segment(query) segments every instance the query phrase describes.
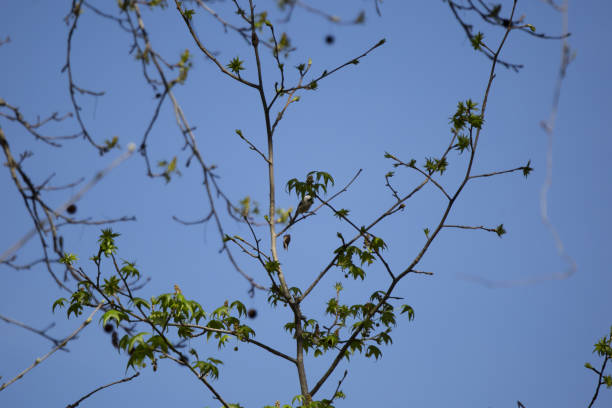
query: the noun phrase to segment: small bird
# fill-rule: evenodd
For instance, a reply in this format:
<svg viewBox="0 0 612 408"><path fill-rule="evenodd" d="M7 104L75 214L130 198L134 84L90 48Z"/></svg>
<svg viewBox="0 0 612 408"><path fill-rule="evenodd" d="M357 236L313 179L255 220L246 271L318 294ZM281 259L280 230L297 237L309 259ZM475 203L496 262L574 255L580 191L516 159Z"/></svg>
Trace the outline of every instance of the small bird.
<svg viewBox="0 0 612 408"><path fill-rule="evenodd" d="M290 225L294 223L298 215L306 213L310 208L314 202L314 198L308 194L303 197L303 198L298 205L297 209L290 222Z"/></svg>
<svg viewBox="0 0 612 408"><path fill-rule="evenodd" d="M283 237L283 248L286 250L288 250L288 248L291 238L290 234L285 234Z"/></svg>

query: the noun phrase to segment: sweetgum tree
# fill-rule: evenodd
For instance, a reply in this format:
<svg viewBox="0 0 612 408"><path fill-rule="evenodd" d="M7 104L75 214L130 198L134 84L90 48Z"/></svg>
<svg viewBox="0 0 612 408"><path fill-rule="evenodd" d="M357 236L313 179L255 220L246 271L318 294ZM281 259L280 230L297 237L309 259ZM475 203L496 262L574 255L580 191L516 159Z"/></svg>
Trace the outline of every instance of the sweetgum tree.
<svg viewBox="0 0 612 408"><path fill-rule="evenodd" d="M30 172L26 164L32 153L15 153L13 135L0 127L0 140L10 177L35 226L31 232L2 254L1 262L14 269L43 267L65 294L53 302L52 311L64 310L68 318L86 319L68 338L52 339L45 329L38 332L55 343L52 351L0 386L4 390L58 350L63 350L91 321L99 321L131 372L128 377L88 392L67 406L74 407L105 387L133 380L143 370L163 371L171 362L207 389L206 401L229 408L254 405L238 386L224 388L227 348L247 359L257 352L282 362L284 368L268 376L270 382L281 382L292 372L296 382L292 390L277 390L268 397L267 407L333 407L347 397L347 404L358 405L360 395L345 395L342 386L354 359L381 359L387 346L402 347L403 339L394 335L394 329L415 320L415 310L398 289L407 278L428 279L434 272L421 267L434 241L448 229L481 230L501 239L507 231L502 219L492 225L458 224L452 216L468 185L489 177L528 177L533 170L528 154L512 168L480 172L474 169L487 128L487 114L498 70L519 71L522 65L503 56L507 45L517 35L564 40L568 35L551 36L537 30L536 24L520 14L516 0L505 5L468 1L445 1L479 58L482 85L467 95L458 95L454 110L447 112L445 140L436 139L437 148L421 157L409 151L384 150L373 153L386 158L388 169L379 179L387 194L378 198L357 182L369 164L338 161L338 168L320 169L317 158L303 160L301 174L286 174L276 163L303 159L300 152L311 141L286 124L287 115L300 115L300 98L321 99L317 92L349 69L359 78L359 65L385 47L386 38L377 38L353 55L337 50L346 59L334 66L320 67L316 54L302 59L291 29L299 27L298 10L339 25L361 25L366 19L365 11L346 21L329 12L298 1L258 2L254 0L210 1L119 0L112 5L73 0L65 21L67 28L66 56L63 67L72 112L31 121L11 101L0 99L1 118L16 124L48 148L61 147L67 138L83 142L101 156L116 155L116 160L95 175L88 184L55 187ZM221 274L236 274L247 288L219 284L212 273L205 283L228 300L200 297L196 288L183 286L173 271L167 274L158 292L134 258L145 256L121 245L128 224L102 228L97 240L83 243L91 251L75 250L78 244L67 239L66 226L132 222L133 216L96 220L78 217L78 201L114 168L134 154L141 156L145 175L169 188L174 184L197 192L201 214L195 221L174 217L176 224L211 226L219 238L205 243L217 247L226 264ZM85 88L86 74L79 71L78 28L94 16L121 30L147 89L150 112L136 143L133 136L99 136L83 106L87 98L103 97L104 92ZM217 157L207 151L206 120L192 119L180 99L196 104L198 98L222 101L224 95L211 95L189 84L199 67L207 66L206 80L219 81L249 98L247 103L226 103L224 109L235 114L235 123L223 123L222 131L241 143L256 162L242 163L244 151L229 151ZM422 222L413 219L409 253L389 240L414 209L410 204L425 191L436 196ZM599 378L590 406L596 401L601 385L612 386L605 367L612 355L609 335L597 343L596 351L604 361L599 368L586 364ZM26 265L15 262L20 249L35 236L43 251L40 259ZM248 305L249 298L266 298L265 317L281 324L256 331L253 322L265 312ZM319 153L351 157L354 140L319 145ZM78 129L73 133L50 137L43 131L46 125L73 119ZM158 140L163 117L176 123L173 151ZM239 41L219 51L219 34L211 35L212 23ZM167 18L181 31L174 44L162 43ZM228 180L220 167L227 161L240 176ZM65 192L58 206L48 199L49 191ZM177 268L185 267L184 255L169 254ZM564 49L560 81L570 60L569 49ZM125 120L135 120L129 106L124 106ZM195 197L175 190L175 200ZM261 368L241 367L257 377ZM367 201L370 212L353 210ZM243 108L257 119L242 120ZM374 0L371 5L380 14L382 1ZM328 34L324 42L333 45L335 36ZM129 201L125 192L112 199ZM158 231L142 240L157 240ZM286 145L279 155L276 148L280 142ZM351 175L339 165L349 163ZM477 30L483 24L490 35ZM306 124L317 118L302 118Z"/></svg>

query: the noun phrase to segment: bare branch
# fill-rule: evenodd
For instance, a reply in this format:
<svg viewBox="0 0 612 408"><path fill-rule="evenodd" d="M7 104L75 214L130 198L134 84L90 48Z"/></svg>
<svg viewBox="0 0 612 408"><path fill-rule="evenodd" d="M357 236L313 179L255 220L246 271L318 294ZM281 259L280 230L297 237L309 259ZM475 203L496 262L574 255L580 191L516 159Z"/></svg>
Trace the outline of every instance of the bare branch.
<svg viewBox="0 0 612 408"><path fill-rule="evenodd" d="M33 332L47 339L52 342L56 346L58 345L63 341L49 336L46 332L55 326L55 323L53 323L46 328L42 330L36 329L29 326L24 323L14 320L0 314L0 319L10 324L13 324L20 327ZM62 348L62 351L68 352L69 350L66 348Z"/></svg>
<svg viewBox="0 0 612 408"><path fill-rule="evenodd" d="M510 173L518 171L522 171L531 170L529 167L525 166L521 166L513 169L482 174L470 176L470 179L478 178L483 177L489 177L503 174Z"/></svg>
<svg viewBox="0 0 612 408"><path fill-rule="evenodd" d="M95 96L100 96L104 95L104 92L96 92L87 90L76 85L73 76L71 61L72 45L72 41L77 25L78 20L81 13L81 7L83 3L83 0L72 0L71 9L65 20L67 25L72 18L72 24L69 31L67 42L66 64L65 64L61 72L67 72L68 76L68 88L74 110L74 113L81 128L81 133L89 142L93 146L102 154L103 154L109 151L107 147L97 144L89 134L80 113L81 109L76 99L75 91L76 91L82 94L87 94Z"/></svg>
<svg viewBox="0 0 612 408"><path fill-rule="evenodd" d="M250 149L255 151L269 164L268 158L249 140L244 136L240 130L236 130L236 134L250 146Z"/></svg>
<svg viewBox="0 0 612 408"><path fill-rule="evenodd" d="M20 373L14 378L8 382L1 385L0 390L1 391L23 377L26 374L36 366L45 360L54 353L58 350L62 348L82 330L91 322L92 318L103 305L102 301L92 312L89 316L72 334L67 337L59 344L53 349L43 356L35 360L33 364L24 370Z"/></svg>
<svg viewBox="0 0 612 408"><path fill-rule="evenodd" d="M193 27L191 23L190 19L181 8L180 2L177 0L175 0L176 7L186 24L193 39L198 47L209 59L215 63L221 72L235 80L248 86L257 89L257 85L240 77L240 76L233 73L227 70L209 50L202 44Z"/></svg>
<svg viewBox="0 0 612 408"><path fill-rule="evenodd" d="M345 67L349 65L354 65L358 64L360 59L364 58L366 56L375 49L383 45L386 41L385 39L381 39L379 42L360 55L353 59L329 71L326 70L318 77L309 82L309 84L300 86L294 88L284 89L285 92L290 92L297 89L309 89L312 85L310 84L316 83L321 80L331 75Z"/></svg>
<svg viewBox="0 0 612 408"><path fill-rule="evenodd" d="M131 156L135 149L134 145L130 144L127 151L117 158L108 166L104 169L96 174L90 182L81 189L81 190L53 212L56 216L64 212L68 206L75 203L107 174L116 167ZM37 232L45 227L45 220L43 220L39 223L36 223L36 226L26 234L10 248L0 255L0 263L7 259L29 241ZM14 162L8 148L8 143L1 128L0 130L0 143L4 148L5 154L9 163L9 167L15 166ZM19 190L23 189L18 185Z"/></svg>
<svg viewBox="0 0 612 408"><path fill-rule="evenodd" d="M137 372L135 374L131 376L111 383L97 388L84 396L75 402L71 404L68 404L66 408L74 408L78 406L82 401L88 398L97 392L114 385L130 381L135 378L141 373Z"/></svg>
<svg viewBox="0 0 612 408"><path fill-rule="evenodd" d="M478 229L499 234L498 230L494 228L489 228L482 226L476 226L456 225L443 225L443 228L452 228L463 229L478 230Z"/></svg>

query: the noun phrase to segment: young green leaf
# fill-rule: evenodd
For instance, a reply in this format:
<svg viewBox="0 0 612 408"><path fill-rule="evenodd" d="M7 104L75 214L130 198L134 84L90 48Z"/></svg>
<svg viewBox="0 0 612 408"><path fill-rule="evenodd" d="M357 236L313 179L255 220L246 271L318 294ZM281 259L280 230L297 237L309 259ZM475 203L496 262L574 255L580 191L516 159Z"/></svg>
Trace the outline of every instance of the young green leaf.
<svg viewBox="0 0 612 408"><path fill-rule="evenodd" d="M231 70L233 73L238 74L242 70L246 70L243 66L243 61L240 60L239 57L235 57L227 64L227 68Z"/></svg>

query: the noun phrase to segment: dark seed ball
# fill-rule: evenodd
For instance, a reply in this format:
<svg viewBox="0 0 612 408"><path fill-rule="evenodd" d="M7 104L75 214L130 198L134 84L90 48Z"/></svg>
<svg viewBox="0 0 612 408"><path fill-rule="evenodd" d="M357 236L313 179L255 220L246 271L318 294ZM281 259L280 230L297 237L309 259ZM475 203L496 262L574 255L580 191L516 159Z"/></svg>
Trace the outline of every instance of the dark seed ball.
<svg viewBox="0 0 612 408"><path fill-rule="evenodd" d="M76 213L77 209L76 205L74 204L70 204L66 209L69 214L72 214Z"/></svg>
<svg viewBox="0 0 612 408"><path fill-rule="evenodd" d="M248 317L252 319L256 318L257 316L257 310L253 308L252 308L248 310Z"/></svg>

